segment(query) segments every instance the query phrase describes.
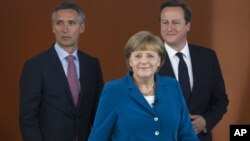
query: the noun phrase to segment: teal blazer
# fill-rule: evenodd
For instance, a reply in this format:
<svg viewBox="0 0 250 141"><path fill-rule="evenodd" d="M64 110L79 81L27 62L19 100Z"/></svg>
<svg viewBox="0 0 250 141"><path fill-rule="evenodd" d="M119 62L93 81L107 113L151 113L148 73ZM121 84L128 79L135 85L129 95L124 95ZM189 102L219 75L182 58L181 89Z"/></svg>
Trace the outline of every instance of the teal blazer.
<svg viewBox="0 0 250 141"><path fill-rule="evenodd" d="M178 141L198 141L197 137L192 127L187 108L178 82L174 79L169 77L155 75L156 85L156 91L155 100L153 108L147 102L132 79L132 75L129 73L120 79L111 81L106 84L101 95L93 127L88 141Z"/></svg>

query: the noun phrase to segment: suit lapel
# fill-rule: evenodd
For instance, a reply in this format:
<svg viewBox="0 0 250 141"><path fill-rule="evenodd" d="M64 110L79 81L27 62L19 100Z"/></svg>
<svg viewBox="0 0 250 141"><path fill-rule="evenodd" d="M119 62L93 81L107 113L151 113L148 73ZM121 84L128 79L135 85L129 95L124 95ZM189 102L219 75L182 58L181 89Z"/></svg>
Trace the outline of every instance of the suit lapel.
<svg viewBox="0 0 250 141"><path fill-rule="evenodd" d="M53 45L49 51L50 57L50 59L53 64L53 66L54 66L57 73L58 76L59 74L59 79L60 77L62 84L63 82L64 87L61 87L66 89L65 91L67 92L67 96L70 100L72 103L72 105L74 105L72 96L71 95L70 89L68 83L67 78L63 69L62 63L61 62L54 48L54 47Z"/></svg>
<svg viewBox="0 0 250 141"><path fill-rule="evenodd" d="M193 101L196 101L197 97L199 100L197 93L198 95L197 90L197 89L199 86L198 80L201 78L202 73L200 71L199 73L199 68L201 62L203 62L199 59L201 59L195 49L192 45L189 45L189 49L191 58L193 75L193 86L191 96L189 102L188 106L189 105L190 107L193 106L189 104L193 103Z"/></svg>
<svg viewBox="0 0 250 141"><path fill-rule="evenodd" d="M87 69L88 67L84 57L84 54L83 54L78 51L79 64L80 80L79 78L80 84L80 89L81 87L80 91L79 104L80 105L86 94L86 91L85 86L87 86L87 76L88 74Z"/></svg>
<svg viewBox="0 0 250 141"><path fill-rule="evenodd" d="M161 75L165 75L170 76L175 78L174 72L169 58L168 54L166 53L165 61L163 65L160 69L158 74Z"/></svg>

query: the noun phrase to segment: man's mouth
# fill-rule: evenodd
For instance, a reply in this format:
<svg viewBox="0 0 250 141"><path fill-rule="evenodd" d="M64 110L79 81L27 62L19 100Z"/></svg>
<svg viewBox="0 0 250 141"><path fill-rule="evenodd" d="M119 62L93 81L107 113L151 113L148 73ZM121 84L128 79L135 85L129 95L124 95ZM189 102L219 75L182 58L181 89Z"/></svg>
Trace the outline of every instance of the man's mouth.
<svg viewBox="0 0 250 141"><path fill-rule="evenodd" d="M65 40L72 38L69 36L62 36L61 38Z"/></svg>

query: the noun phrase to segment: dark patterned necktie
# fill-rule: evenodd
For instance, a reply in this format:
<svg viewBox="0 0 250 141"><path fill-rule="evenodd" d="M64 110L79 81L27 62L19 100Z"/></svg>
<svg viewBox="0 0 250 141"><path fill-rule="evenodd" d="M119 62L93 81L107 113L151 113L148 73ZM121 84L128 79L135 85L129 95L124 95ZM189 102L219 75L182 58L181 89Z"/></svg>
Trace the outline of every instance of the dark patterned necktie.
<svg viewBox="0 0 250 141"><path fill-rule="evenodd" d="M74 61L75 57L72 55L68 55L70 56L66 56L68 57L66 58L68 62L67 73L67 77L71 93L74 103L74 104L76 107L78 103L79 93L80 89L79 91L79 84L77 74L76 67Z"/></svg>
<svg viewBox="0 0 250 141"><path fill-rule="evenodd" d="M190 79L189 80L188 70L187 66L183 58L183 54L179 52L175 54L179 57L178 73L179 82L182 89L183 94L185 98L186 102L188 102L191 94Z"/></svg>

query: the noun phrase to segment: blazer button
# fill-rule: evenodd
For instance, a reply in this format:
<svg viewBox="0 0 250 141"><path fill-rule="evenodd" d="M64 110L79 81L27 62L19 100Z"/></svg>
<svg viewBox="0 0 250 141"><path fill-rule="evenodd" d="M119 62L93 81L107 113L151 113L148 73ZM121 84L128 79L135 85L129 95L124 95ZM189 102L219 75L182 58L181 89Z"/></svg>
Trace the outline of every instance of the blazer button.
<svg viewBox="0 0 250 141"><path fill-rule="evenodd" d="M155 131L155 135L158 136L160 134L159 131Z"/></svg>
<svg viewBox="0 0 250 141"><path fill-rule="evenodd" d="M154 121L158 121L159 120L158 117L154 117Z"/></svg>

